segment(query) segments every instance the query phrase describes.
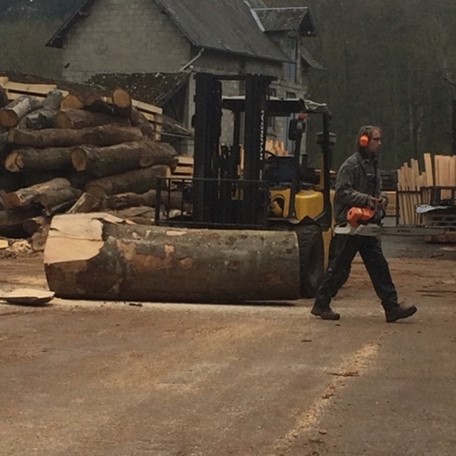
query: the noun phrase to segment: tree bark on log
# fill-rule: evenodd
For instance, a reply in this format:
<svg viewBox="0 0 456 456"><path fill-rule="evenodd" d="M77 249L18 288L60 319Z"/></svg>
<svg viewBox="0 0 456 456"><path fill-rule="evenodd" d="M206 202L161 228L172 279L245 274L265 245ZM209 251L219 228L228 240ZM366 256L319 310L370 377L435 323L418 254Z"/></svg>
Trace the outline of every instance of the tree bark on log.
<svg viewBox="0 0 456 456"><path fill-rule="evenodd" d="M98 177L108 176L135 169L148 167L157 164L163 164L173 167L177 165L177 155L173 147L167 144L144 139L143 141L130 142L107 147L98 147L82 146L74 149L71 155L71 160L74 168L78 171L88 171Z"/></svg>
<svg viewBox="0 0 456 456"><path fill-rule="evenodd" d="M44 254L45 271L49 287L58 296L64 298L110 300L128 300L170 302L240 302L245 301L297 299L299 295L299 252L296 233L287 231L221 230L181 229L127 224L123 220L106 214L94 214L57 216L53 218Z"/></svg>
<svg viewBox="0 0 456 456"><path fill-rule="evenodd" d="M157 181L157 177L165 177L169 170L169 167L165 165L155 165L155 166L106 177L94 180L88 183L85 187L86 192L100 199L106 196L121 193L131 192L134 193L143 193L155 187Z"/></svg>
<svg viewBox="0 0 456 456"><path fill-rule="evenodd" d="M61 191L72 186L67 179L61 178L56 178L49 181L24 188L6 194L7 203L12 207L27 207L38 198L38 197L51 191Z"/></svg>
<svg viewBox="0 0 456 456"><path fill-rule="evenodd" d="M53 127L56 115L63 98L62 92L56 89L49 92L44 101L43 102L43 107L31 113L26 115L23 119L26 128L35 130Z"/></svg>
<svg viewBox="0 0 456 456"><path fill-rule="evenodd" d="M143 134L139 128L121 126L112 124L89 128L84 128L79 130L63 129L48 129L33 131L29 131L17 129L10 129L8 137L8 142L13 143L19 146L40 148L55 147L67 147L83 145L108 146L125 142L138 141L143 138Z"/></svg>
<svg viewBox="0 0 456 456"><path fill-rule="evenodd" d="M30 148L26 149L17 149L8 154L5 160L5 168L11 172L21 172L25 170L60 171L68 171L72 170L71 154L73 149L69 148L53 148L37 149Z"/></svg>
<svg viewBox="0 0 456 456"><path fill-rule="evenodd" d="M29 114L24 118L25 122L25 127L32 130L39 130L54 127L55 119L57 114L57 110L53 110L46 108L41 108Z"/></svg>
<svg viewBox="0 0 456 456"><path fill-rule="evenodd" d="M78 129L99 126L109 124L117 124L127 126L131 125L130 119L125 117L117 117L107 114L79 109L61 109L57 114L55 118L55 125L57 128L70 129Z"/></svg>
<svg viewBox="0 0 456 456"><path fill-rule="evenodd" d="M20 120L27 114L32 111L41 107L42 103L41 101L33 97L29 96L21 96L4 107L0 109L0 125L8 128L12 128L16 126Z"/></svg>

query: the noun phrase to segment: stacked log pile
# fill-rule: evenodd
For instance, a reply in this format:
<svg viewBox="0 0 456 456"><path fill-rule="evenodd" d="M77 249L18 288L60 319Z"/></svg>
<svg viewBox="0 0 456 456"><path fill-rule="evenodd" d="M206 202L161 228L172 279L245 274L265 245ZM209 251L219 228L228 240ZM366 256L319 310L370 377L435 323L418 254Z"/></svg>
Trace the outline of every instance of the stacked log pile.
<svg viewBox="0 0 456 456"><path fill-rule="evenodd" d="M422 223L420 214L416 210L417 206L425 204L442 204L456 206L455 196L456 182L456 156L438 155L433 155L429 153L424 153L424 168L420 169L419 161L415 159L410 160L410 163L404 163L402 167L398 170L398 190L399 218L400 224L407 225L417 225ZM438 201L434 201L435 197L438 193Z"/></svg>
<svg viewBox="0 0 456 456"><path fill-rule="evenodd" d="M48 85L34 85L32 90L23 84L15 84L0 75L0 235L15 237L31 236L32 242L38 250L42 249L51 218L54 214L98 211L113 208L117 210L139 205L148 207L141 212L152 217L155 202L153 189L159 176L170 175L177 165L177 154L169 144L160 142L160 109L131 99L129 93L119 87L107 96L92 88L75 92L63 91Z"/></svg>

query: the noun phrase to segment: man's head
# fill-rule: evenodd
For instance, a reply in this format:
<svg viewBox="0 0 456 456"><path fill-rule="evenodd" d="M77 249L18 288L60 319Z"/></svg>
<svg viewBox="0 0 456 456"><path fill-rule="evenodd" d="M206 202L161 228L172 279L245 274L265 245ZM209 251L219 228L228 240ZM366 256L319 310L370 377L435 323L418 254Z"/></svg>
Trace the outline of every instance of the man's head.
<svg viewBox="0 0 456 456"><path fill-rule="evenodd" d="M370 156L377 157L381 149L382 143L381 139L382 135L382 131L379 127L371 125L367 125L361 127L358 133L355 146L357 150L365 155Z"/></svg>

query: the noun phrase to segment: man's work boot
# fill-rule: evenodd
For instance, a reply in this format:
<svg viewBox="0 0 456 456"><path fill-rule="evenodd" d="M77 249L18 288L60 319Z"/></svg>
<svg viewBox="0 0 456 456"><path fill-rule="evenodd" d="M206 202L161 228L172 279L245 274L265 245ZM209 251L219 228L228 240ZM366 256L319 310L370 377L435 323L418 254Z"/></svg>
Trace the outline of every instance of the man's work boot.
<svg viewBox="0 0 456 456"><path fill-rule="evenodd" d="M340 318L340 314L333 311L329 306L327 307L320 307L316 305L314 305L311 311L313 315L321 317L324 320L339 320Z"/></svg>
<svg viewBox="0 0 456 456"><path fill-rule="evenodd" d="M396 322L397 320L407 318L413 315L417 310L416 306L411 306L407 307L399 305L395 306L387 307L385 309L386 322L390 323L392 322Z"/></svg>

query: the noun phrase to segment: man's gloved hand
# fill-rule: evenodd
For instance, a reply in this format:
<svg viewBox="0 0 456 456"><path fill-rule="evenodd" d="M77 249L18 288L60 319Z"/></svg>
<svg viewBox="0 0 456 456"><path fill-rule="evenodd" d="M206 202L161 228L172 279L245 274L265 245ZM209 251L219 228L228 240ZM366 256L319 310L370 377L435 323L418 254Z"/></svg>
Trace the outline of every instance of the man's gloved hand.
<svg viewBox="0 0 456 456"><path fill-rule="evenodd" d="M384 196L383 195L377 198L369 195L367 203L368 207L375 209L384 209L387 207L388 203L388 199Z"/></svg>
<svg viewBox="0 0 456 456"><path fill-rule="evenodd" d="M378 207L382 208L380 209L384 209L388 206L388 202L389 202L387 197L383 195L381 195L378 202Z"/></svg>

